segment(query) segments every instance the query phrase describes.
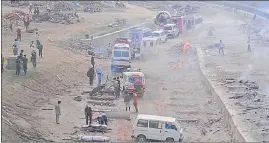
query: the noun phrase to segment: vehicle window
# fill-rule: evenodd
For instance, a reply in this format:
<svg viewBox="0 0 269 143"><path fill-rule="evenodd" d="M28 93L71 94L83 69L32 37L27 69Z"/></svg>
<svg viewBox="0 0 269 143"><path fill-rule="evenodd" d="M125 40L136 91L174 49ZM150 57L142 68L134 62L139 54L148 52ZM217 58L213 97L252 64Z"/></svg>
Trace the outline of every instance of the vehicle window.
<svg viewBox="0 0 269 143"><path fill-rule="evenodd" d="M146 47L146 41L143 42L144 47Z"/></svg>
<svg viewBox="0 0 269 143"><path fill-rule="evenodd" d="M138 81L143 82L143 81L142 77L138 77L130 76L129 78L129 82L132 83L134 83Z"/></svg>
<svg viewBox="0 0 269 143"><path fill-rule="evenodd" d="M129 57L129 52L127 51L122 51L122 57Z"/></svg>
<svg viewBox="0 0 269 143"><path fill-rule="evenodd" d="M137 126L138 127L148 127L148 120L144 120L140 119L139 121L138 119Z"/></svg>
<svg viewBox="0 0 269 143"><path fill-rule="evenodd" d="M149 121L149 128L162 129L162 123L158 121Z"/></svg>
<svg viewBox="0 0 269 143"><path fill-rule="evenodd" d="M172 26L166 26L165 25L164 30L172 30Z"/></svg>
<svg viewBox="0 0 269 143"><path fill-rule="evenodd" d="M114 57L121 57L121 51L114 51Z"/></svg>
<svg viewBox="0 0 269 143"><path fill-rule="evenodd" d="M150 42L150 46L153 47L153 42Z"/></svg>
<svg viewBox="0 0 269 143"><path fill-rule="evenodd" d="M177 24L177 20L173 20L173 23L176 24Z"/></svg>
<svg viewBox="0 0 269 143"><path fill-rule="evenodd" d="M155 37L159 37L159 33L152 33L152 36Z"/></svg>
<svg viewBox="0 0 269 143"><path fill-rule="evenodd" d="M178 131L177 130L177 129L175 125L171 125L171 129Z"/></svg>

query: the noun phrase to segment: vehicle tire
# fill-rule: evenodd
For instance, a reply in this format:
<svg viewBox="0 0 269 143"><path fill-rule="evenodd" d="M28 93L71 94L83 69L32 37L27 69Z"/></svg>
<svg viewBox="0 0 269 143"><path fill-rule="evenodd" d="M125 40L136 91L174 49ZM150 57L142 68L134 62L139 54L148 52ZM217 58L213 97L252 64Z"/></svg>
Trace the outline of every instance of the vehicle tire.
<svg viewBox="0 0 269 143"><path fill-rule="evenodd" d="M182 142L183 140L184 139L179 139L179 142Z"/></svg>
<svg viewBox="0 0 269 143"><path fill-rule="evenodd" d="M174 142L174 139L169 137L169 138L166 139L167 142Z"/></svg>
<svg viewBox="0 0 269 143"><path fill-rule="evenodd" d="M143 135L138 135L137 137L137 141L140 142L146 142L146 137Z"/></svg>

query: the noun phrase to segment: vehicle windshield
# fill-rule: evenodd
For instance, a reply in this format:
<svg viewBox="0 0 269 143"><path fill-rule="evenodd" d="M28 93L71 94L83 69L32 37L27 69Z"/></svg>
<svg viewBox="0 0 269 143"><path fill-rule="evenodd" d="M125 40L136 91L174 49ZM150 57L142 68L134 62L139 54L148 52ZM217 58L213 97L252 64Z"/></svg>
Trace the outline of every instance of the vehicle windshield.
<svg viewBox="0 0 269 143"><path fill-rule="evenodd" d="M142 82L143 78L138 76L131 76L129 79L130 84L131 83L134 83L138 81Z"/></svg>
<svg viewBox="0 0 269 143"><path fill-rule="evenodd" d="M129 57L129 52L127 51L122 51L122 57Z"/></svg>
<svg viewBox="0 0 269 143"><path fill-rule="evenodd" d="M172 27L170 26L166 26L165 25L164 30L172 30Z"/></svg>
<svg viewBox="0 0 269 143"><path fill-rule="evenodd" d="M159 37L161 35L158 33L152 33L151 35L154 37Z"/></svg>
<svg viewBox="0 0 269 143"><path fill-rule="evenodd" d="M121 51L114 51L114 57L121 57Z"/></svg>

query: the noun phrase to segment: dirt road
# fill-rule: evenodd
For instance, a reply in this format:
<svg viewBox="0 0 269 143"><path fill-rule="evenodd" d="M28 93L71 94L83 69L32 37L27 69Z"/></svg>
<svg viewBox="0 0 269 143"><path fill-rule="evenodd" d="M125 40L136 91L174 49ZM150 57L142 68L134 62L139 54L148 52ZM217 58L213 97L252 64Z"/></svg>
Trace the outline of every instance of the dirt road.
<svg viewBox="0 0 269 143"><path fill-rule="evenodd" d="M66 38L75 32L82 32L93 29L114 21L115 17L126 18L127 21L138 20L149 18L153 16L153 12L141 7L127 5L128 7L123 14L123 12L117 12L111 13L107 12L92 14L89 13L80 15L85 19L85 21L77 24L69 25L53 24L45 22L37 24L32 22L31 27L32 28L38 27L41 32L40 39L44 46L44 59L38 58L37 61L37 68L33 69L29 63L28 68L29 71L26 76L22 75L18 77L14 77L14 72L6 71L2 76L2 120L3 118L2 129L3 132L2 141L19 141L23 140L46 141L45 137L49 140L53 140L57 131L58 127L53 124L54 118L50 118L49 115L54 116L54 111L50 112L41 112L45 102L46 103L55 104L58 97L65 97L71 93L71 89L89 82L88 81L85 74L89 66L89 58L86 54L74 53L66 50L55 42L50 42ZM12 54L11 46L16 33L14 32L2 38L2 54L6 57ZM26 55L30 58L30 52L29 43L36 37L32 34L27 34L23 29L22 34L22 41L19 45L20 49L24 49ZM61 106L66 106L73 105L66 102ZM6 7L5 9L8 11L15 8ZM43 120L52 123L48 124L42 122ZM62 137L55 137L59 140L62 140ZM67 129L62 128L62 132ZM68 127L70 123L66 123ZM49 131L51 129L56 132Z"/></svg>

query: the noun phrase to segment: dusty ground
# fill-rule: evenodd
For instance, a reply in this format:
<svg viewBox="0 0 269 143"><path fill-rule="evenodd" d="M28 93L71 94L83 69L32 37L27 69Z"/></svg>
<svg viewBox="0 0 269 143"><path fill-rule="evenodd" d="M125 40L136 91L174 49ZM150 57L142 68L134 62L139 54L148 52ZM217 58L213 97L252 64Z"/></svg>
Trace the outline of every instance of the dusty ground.
<svg viewBox="0 0 269 143"><path fill-rule="evenodd" d="M207 77L214 83L221 88L223 95L232 108L236 109L238 118L241 118L245 124L245 128L248 128L243 132L249 132L252 136L253 139L260 142L269 140L268 123L269 125L268 111L269 75L268 53L269 51L268 47L259 45L254 42L251 42L252 52L247 52L247 36L245 31L239 29L240 25L243 21L248 23L249 20L232 13L224 12L228 16L219 16L209 23L207 24L214 27L216 31L216 38L212 40L216 43L221 39L223 40L226 45L224 52L226 52L224 56L219 55L218 49L208 49L207 46L211 40L203 40L204 38L199 39L197 42L203 45L204 57L206 63L207 73ZM206 37L207 31L205 31L200 33L201 37ZM262 22L256 22L256 24L260 24ZM259 86L259 90L255 88ZM221 23L217 21L224 21Z"/></svg>
<svg viewBox="0 0 269 143"><path fill-rule="evenodd" d="M22 75L18 77L14 76L14 71L6 71L2 76L2 120L2 133L3 131L2 141L9 141L30 140L42 141L44 136L45 137L52 140L57 131L53 130L55 134L50 134L50 129L59 129L53 124L42 124L42 117L38 114L48 115L41 110L45 102L56 103L57 97L66 97L75 86L81 86L88 81L85 74L89 66L89 58L85 53L81 54L76 54L69 51L65 50L61 46L49 41L48 39L55 41L65 38L76 32L82 32L93 29L114 21L115 17L126 18L128 20L132 21L144 19L152 17L153 12L136 6L129 5L129 8L123 13L109 13L109 12L90 14L81 14L81 17L84 17L85 21L78 24L66 25L46 23L36 24L32 24L31 27L38 27L42 33L40 37L41 41L44 45L44 59L37 59L37 68L35 69L29 64L29 71L26 76ZM2 53L5 57L12 54L11 44L15 38L15 32L2 38ZM22 41L19 45L20 49L24 49L29 59L30 57L30 50L29 46L30 42L35 39L34 35L28 33L27 35L23 29L22 36ZM3 12L10 11L15 8L3 7ZM48 117L44 120L51 122L55 120ZM67 105L73 105L63 101L63 108ZM74 114L72 113L64 112L62 119L65 114ZM54 111L48 113L49 115L53 115ZM40 112L35 114L34 112Z"/></svg>
<svg viewBox="0 0 269 143"><path fill-rule="evenodd" d="M146 75L147 79L147 90L144 98L140 100L139 105L140 113L164 115L177 117L185 131L185 141L228 141L232 140L224 126L222 118L214 102L204 86L200 77L198 60L195 52L189 55L180 55L180 58L176 55L170 49L171 46L178 43L183 38L192 41L197 38L194 34L202 30L203 26L188 32L176 39L170 40L161 46L160 55L149 58L142 62L134 61L132 66L141 68ZM64 110L61 119L61 124L55 127L53 111L38 111L41 118L43 118L40 123L47 126L42 126L44 131L46 129L52 134L45 137L53 140L58 141L82 134L86 134L90 135L93 133L87 133L80 131L79 127L84 124L83 112L87 99L87 95L83 95L83 101L79 102L73 100L74 95L77 95L86 90L91 90L85 86L87 86L87 81L73 89L68 96L62 96L57 99L63 100L62 110ZM110 136L113 141L130 141L131 129L132 123L137 114L134 113L132 108L132 121L122 120L114 120L109 123L109 127L113 129L110 133L106 133L105 136ZM124 112L123 99L121 99L115 102L119 106L113 108L113 110ZM179 59L183 61L183 65L172 69ZM95 106L89 105L96 109L108 109L105 107ZM107 60L102 60L104 70L107 65ZM206 17L211 13L208 10L203 10ZM47 104L42 108L52 108L52 104Z"/></svg>
<svg viewBox="0 0 269 143"><path fill-rule="evenodd" d="M3 110L2 119L3 141L18 141L20 136L26 139L29 135L37 137L37 140L42 140L37 136L41 136L47 140L60 141L64 141L72 136L76 136L80 134L93 134L81 132L79 128L85 121L83 114L83 109L86 103L86 95L83 95L83 101L79 102L73 100L74 95L80 95L82 91L91 90L88 86L88 81L85 74L88 68L89 57L84 54L70 52L55 43L48 42L47 39L60 40L67 37L72 33L82 32L102 25L104 22L100 20L100 17L105 17L107 21L114 20L111 13L99 13L95 14L85 14L85 19L96 19L97 22L91 25L86 22L75 25L55 25L51 28L48 23L43 23L37 26L42 27L42 41L44 44L44 59L39 59L37 65L37 69L29 68L29 73L25 76L14 77L14 73L8 72L2 76L2 105ZM229 30L223 28L225 23L229 29L236 22L231 14L226 12L205 8L201 8L204 19L204 24L190 31L186 32L178 38L169 40L161 46L161 53L157 56L150 57L145 61L141 62L137 61L133 62L134 66L141 68L146 75L147 79L147 90L144 98L139 101L139 105L140 113L174 116L181 122L181 126L185 129L185 141L189 142L194 141L232 141L224 125L220 111L212 100L212 98L201 80L197 56L195 52L188 55L176 55L174 51L170 50L171 45L177 44L183 39L189 40L191 44L202 44L206 45L208 41L205 36L208 27L213 25L219 33L216 35L221 35ZM132 121L120 120L113 120L108 124L113 130L105 135L111 137L113 141L130 141ZM155 13L140 7L132 6L122 16L133 20L152 17ZM62 101L62 115L60 118L60 125L55 125L55 120L54 111L41 109L48 108L52 108L58 99ZM4 55L11 55L11 50L10 46L13 38L7 36L3 38L3 46L2 51ZM208 61L223 62L218 65L224 65L228 62L235 62L235 60L230 61L229 57L212 56L206 57ZM20 44L28 54L30 52L28 46L33 36L29 34L25 36ZM115 102L119 105L113 108L115 110L124 110L122 99ZM237 50L231 50L231 46L227 43L225 52L229 55ZM234 33L229 34L225 33L226 37L221 37L226 44ZM108 62L105 60L97 60L106 70ZM184 63L173 69L172 66L176 65L179 59ZM107 108L105 107L93 106L94 109ZM132 120L137 115L132 111ZM247 49L242 47L237 51L239 52ZM223 19L228 20L224 23L220 23Z"/></svg>

